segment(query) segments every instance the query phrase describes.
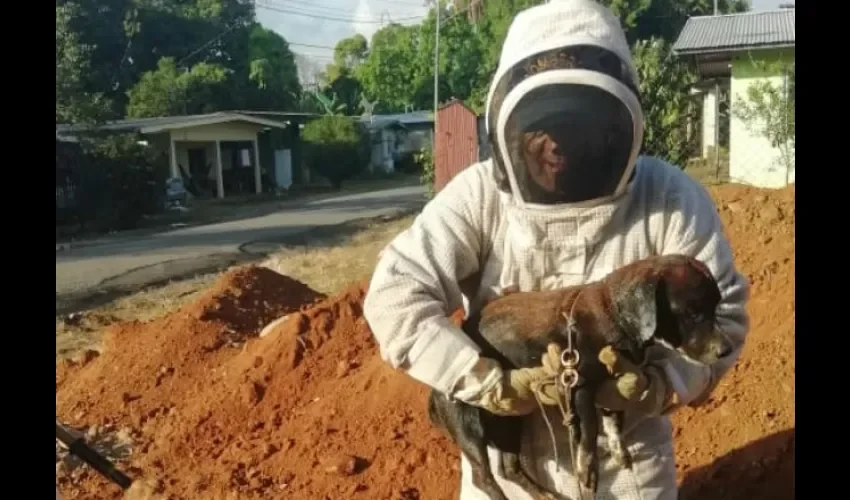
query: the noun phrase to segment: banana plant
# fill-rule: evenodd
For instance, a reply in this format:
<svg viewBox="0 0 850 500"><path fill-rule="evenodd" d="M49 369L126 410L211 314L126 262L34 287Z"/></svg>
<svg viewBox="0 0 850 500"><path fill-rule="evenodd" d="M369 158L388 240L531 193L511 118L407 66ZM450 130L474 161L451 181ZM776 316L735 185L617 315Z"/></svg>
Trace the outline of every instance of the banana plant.
<svg viewBox="0 0 850 500"><path fill-rule="evenodd" d="M345 114L345 103L340 102L336 93L333 93L332 98L328 98L328 96L322 92L318 91L313 91L313 94L322 107L326 115L337 116Z"/></svg>

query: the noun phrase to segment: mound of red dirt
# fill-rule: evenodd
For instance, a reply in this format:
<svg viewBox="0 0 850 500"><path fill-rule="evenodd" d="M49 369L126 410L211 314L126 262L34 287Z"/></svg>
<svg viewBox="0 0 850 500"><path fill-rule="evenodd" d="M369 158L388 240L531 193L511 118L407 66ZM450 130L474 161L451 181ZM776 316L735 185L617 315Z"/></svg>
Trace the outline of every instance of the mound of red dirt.
<svg viewBox="0 0 850 500"><path fill-rule="evenodd" d="M733 248L737 264L752 284L749 308L751 327L741 359L720 383L707 405L697 409L682 409L674 415L678 469L680 474L682 499L777 500L794 498L794 432L795 316L794 281L795 216L794 187L773 191L738 186L724 186L712 190Z"/></svg>
<svg viewBox="0 0 850 500"><path fill-rule="evenodd" d="M63 361L57 368L57 416L72 422L84 422L88 425L107 425L115 423L124 414L134 428L139 428L154 416L171 410L206 386L218 366L239 353L239 346L246 338L255 336L264 324L276 318L298 310L324 297L302 283L264 268L246 267L226 273L202 297L171 314L147 323L132 322L115 325L104 337L104 356L90 351L78 362Z"/></svg>
<svg viewBox="0 0 850 500"><path fill-rule="evenodd" d="M251 268L231 273L197 303L153 322L120 325L108 334L103 354L82 363L57 367L57 417L72 426L131 429L132 455L119 464L132 473L157 478L167 498L245 499L249 498L437 500L456 498L459 481L457 450L426 420L426 388L389 368L380 358L361 310L365 284L355 284L338 296L315 303L319 295L298 282L263 269ZM752 280L752 329L744 355L704 408L680 410L674 417L683 498L793 499L794 283L794 190L764 191L726 185L713 191L743 272ZM86 468L57 478L66 498L120 498L120 491ZM287 314L287 318L264 338L253 338L267 322Z"/></svg>

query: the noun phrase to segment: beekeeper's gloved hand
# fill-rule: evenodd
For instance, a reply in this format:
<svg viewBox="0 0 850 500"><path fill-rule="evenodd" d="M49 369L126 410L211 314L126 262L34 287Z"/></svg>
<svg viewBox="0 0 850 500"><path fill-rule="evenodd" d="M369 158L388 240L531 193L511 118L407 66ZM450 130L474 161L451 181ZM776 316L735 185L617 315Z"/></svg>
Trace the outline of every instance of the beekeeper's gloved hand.
<svg viewBox="0 0 850 500"><path fill-rule="evenodd" d="M452 396L469 404L483 408L495 414L505 416L518 416L530 414L539 408L535 395L536 391L541 403L545 405L557 405L557 388L554 382L558 374L561 350L556 344L550 344L539 367L504 370L497 361L489 358L481 357L469 373L459 381L454 390Z"/></svg>
<svg viewBox="0 0 850 500"><path fill-rule="evenodd" d="M627 412L633 418L638 418L656 416L661 414L671 406L674 395L662 369L651 365L641 368L619 354L610 346L603 349L599 355L600 362L607 367L611 378L602 383L596 394L596 403L597 407L614 411Z"/></svg>

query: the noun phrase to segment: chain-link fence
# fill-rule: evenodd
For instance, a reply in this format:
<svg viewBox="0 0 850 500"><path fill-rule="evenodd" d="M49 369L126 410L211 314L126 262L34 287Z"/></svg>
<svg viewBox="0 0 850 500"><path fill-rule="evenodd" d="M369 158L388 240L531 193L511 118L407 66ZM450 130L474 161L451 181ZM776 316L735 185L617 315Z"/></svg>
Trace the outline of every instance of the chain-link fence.
<svg viewBox="0 0 850 500"><path fill-rule="evenodd" d="M729 78L707 81L694 86L688 105L677 113L678 118L668 124L652 114L653 103L644 104L649 110L644 145L644 152L667 160L684 168L686 172L708 185L730 182L768 188L781 188L795 183L795 64L765 64L759 68L761 76L752 78Z"/></svg>

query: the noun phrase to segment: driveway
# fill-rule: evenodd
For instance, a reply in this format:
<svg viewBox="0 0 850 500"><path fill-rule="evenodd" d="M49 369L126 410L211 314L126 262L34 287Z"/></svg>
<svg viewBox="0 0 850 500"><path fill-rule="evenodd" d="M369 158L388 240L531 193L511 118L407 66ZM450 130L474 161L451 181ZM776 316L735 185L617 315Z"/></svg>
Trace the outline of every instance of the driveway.
<svg viewBox="0 0 850 500"><path fill-rule="evenodd" d="M425 202L425 192L422 186L409 186L365 193L359 193L305 202L299 205L288 205L277 212L259 217L175 230L142 237L128 238L92 246L73 248L56 255L56 281L57 309L61 297L89 293L113 286L125 288L140 287L216 264L237 261L245 257L246 248L251 249L252 257L257 258L257 247L266 251L285 238L318 227L340 224L357 219L378 217L421 208Z"/></svg>

